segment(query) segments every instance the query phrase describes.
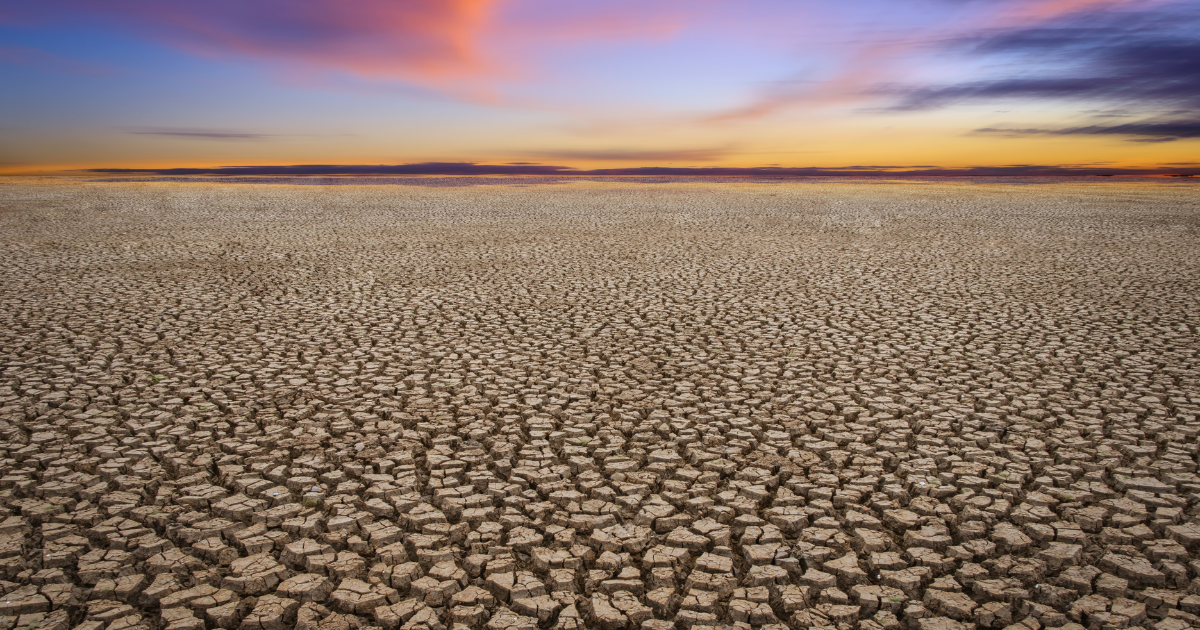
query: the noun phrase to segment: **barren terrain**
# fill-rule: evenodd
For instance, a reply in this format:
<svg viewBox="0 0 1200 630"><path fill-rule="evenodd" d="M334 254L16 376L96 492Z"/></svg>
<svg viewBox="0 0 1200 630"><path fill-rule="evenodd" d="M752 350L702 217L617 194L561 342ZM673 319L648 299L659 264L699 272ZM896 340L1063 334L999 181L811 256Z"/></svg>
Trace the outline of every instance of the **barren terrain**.
<svg viewBox="0 0 1200 630"><path fill-rule="evenodd" d="M659 630L725 627L893 630L1200 627L1200 188L1184 181L704 182L662 181L414 180L418 185L288 185L29 180L0 183L0 628L126 630L418 628Z"/></svg>

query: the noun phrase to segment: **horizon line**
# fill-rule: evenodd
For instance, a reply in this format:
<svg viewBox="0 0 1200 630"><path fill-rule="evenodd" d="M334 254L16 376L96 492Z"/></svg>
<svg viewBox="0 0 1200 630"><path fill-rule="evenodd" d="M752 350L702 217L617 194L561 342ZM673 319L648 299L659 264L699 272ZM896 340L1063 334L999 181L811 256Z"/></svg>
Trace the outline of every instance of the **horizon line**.
<svg viewBox="0 0 1200 630"><path fill-rule="evenodd" d="M83 173L103 175L212 176L535 176L687 176L712 177L896 176L1170 176L1188 177L1200 174L1200 165L1168 165L1152 167L1115 167L1080 165L1043 165L1027 164L965 167L907 166L772 167L655 167L651 166L583 169L556 165L530 164L482 164L475 162L419 162L393 165L341 164L247 165L207 167L136 168L94 168L66 171L62 174Z"/></svg>

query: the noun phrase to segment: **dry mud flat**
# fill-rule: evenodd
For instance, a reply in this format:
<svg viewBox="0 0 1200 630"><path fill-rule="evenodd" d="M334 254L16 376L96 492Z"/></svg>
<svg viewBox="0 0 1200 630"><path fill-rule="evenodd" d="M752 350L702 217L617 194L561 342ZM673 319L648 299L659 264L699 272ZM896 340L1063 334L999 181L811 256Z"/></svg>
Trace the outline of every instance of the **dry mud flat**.
<svg viewBox="0 0 1200 630"><path fill-rule="evenodd" d="M824 628L876 630L1186 628L1200 626L1200 364L1200 193L1188 182L693 183L509 182L454 187L75 183L12 180L0 191L0 628L82 629L587 628Z"/></svg>

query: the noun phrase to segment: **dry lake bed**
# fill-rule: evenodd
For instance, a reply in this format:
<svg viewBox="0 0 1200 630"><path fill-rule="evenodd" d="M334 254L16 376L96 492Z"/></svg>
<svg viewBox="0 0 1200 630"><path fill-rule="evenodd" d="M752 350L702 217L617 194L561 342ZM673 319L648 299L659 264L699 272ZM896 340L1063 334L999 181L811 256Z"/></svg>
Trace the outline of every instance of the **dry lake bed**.
<svg viewBox="0 0 1200 630"><path fill-rule="evenodd" d="M9 179L0 188L0 627L51 630L348 629L572 629L821 628L882 630L1149 628L1177 630L1200 626L1200 194L1195 182L1166 180L569 180L452 178L300 184Z"/></svg>

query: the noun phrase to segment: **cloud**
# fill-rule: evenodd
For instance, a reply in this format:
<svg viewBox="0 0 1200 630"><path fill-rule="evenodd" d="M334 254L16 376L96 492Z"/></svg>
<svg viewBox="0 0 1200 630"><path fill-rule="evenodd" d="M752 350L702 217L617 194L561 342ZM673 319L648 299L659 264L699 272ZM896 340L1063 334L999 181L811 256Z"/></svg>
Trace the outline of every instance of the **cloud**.
<svg viewBox="0 0 1200 630"><path fill-rule="evenodd" d="M1183 138L1200 138L1200 119L1154 122L1140 122L1115 125L1095 125L1058 129L1022 128L982 128L974 130L973 133L1019 137L1035 135L1106 135L1135 136L1131 141L1140 142L1168 142Z"/></svg>
<svg viewBox="0 0 1200 630"><path fill-rule="evenodd" d="M477 37L498 0L358 0L349 3L332 0L208 0L200 3L175 0L114 0L98 4L89 0L41 0L12 9L23 21L61 23L73 20L103 23L205 56L234 55L305 67L341 71L364 77L412 80L426 82L487 72L493 66L477 46Z"/></svg>
<svg viewBox="0 0 1200 630"><path fill-rule="evenodd" d="M676 36L687 24L703 21L711 8L724 4L728 4L729 0L656 0L652 3L641 0L605 0L598 2L527 1L523 2L505 2L497 12L506 35L517 40L560 43L600 39L607 41L661 40Z"/></svg>
<svg viewBox="0 0 1200 630"><path fill-rule="evenodd" d="M374 176L401 175L484 176L495 175L571 176L748 177L817 177L840 176L888 177L903 176L948 176L969 177L992 176L1056 176L1061 177L1094 175L1113 176L1120 175L1139 176L1185 174L1200 174L1200 168L1119 168L1089 165L1018 165L947 168L879 165L839 167L638 167L583 170L562 166L529 164L523 165L489 165L470 162L432 162L397 165L294 165L230 166L207 168L94 168L83 172L113 175L205 176Z"/></svg>
<svg viewBox="0 0 1200 630"><path fill-rule="evenodd" d="M276 134L271 134L201 129L154 128L128 130L126 133L133 135L144 135L207 140L261 140L276 137Z"/></svg>
<svg viewBox="0 0 1200 630"><path fill-rule="evenodd" d="M1027 28L1007 29L957 39L949 43L950 48L971 55L1007 60L1015 66L1015 76L943 85L909 87L890 85L876 87L875 93L900 97L893 110L928 110L966 102L1009 99L1028 100L1072 100L1120 104L1141 108L1197 108L1200 104L1200 30L1200 2L1182 2L1171 11L1125 12L1073 17L1058 23Z"/></svg>
<svg viewBox="0 0 1200 630"><path fill-rule="evenodd" d="M810 69L781 80L764 84L747 103L702 117L701 122L731 122L756 119L794 108L877 104L894 111L924 110L989 99L1028 99L1131 100L1137 103L1195 102L1197 39L1194 33L1200 31L1200 2L1193 0L999 0L985 2L945 0L956 6L976 5L958 21L945 14L907 32L850 38L826 50L836 64L832 75L814 80ZM945 84L905 82L905 77L921 75L926 68L944 66L948 56L956 62L977 61L986 69L974 80Z"/></svg>
<svg viewBox="0 0 1200 630"><path fill-rule="evenodd" d="M38 0L0 9L0 20L30 25L100 27L154 41L198 56L263 62L284 71L284 78L304 81L330 73L377 81L398 81L478 103L496 104L500 99L502 82L525 80L537 75L536 62L550 50L592 41L662 40L671 37L704 6L729 0L658 0L648 3L631 0L609 0L599 3L492 0L211 0L200 2L181 0Z"/></svg>
<svg viewBox="0 0 1200 630"><path fill-rule="evenodd" d="M1045 22L1065 16L1078 15L1117 8L1123 5L1156 4L1156 0L1010 0L1006 3L1001 1L1002 10L995 16L993 26L1014 26Z"/></svg>
<svg viewBox="0 0 1200 630"><path fill-rule="evenodd" d="M528 155L552 159L611 161L715 161L732 153L728 146L719 148L675 149L652 150L638 149L599 149L532 151Z"/></svg>

